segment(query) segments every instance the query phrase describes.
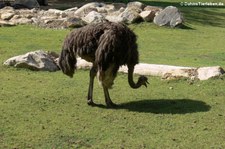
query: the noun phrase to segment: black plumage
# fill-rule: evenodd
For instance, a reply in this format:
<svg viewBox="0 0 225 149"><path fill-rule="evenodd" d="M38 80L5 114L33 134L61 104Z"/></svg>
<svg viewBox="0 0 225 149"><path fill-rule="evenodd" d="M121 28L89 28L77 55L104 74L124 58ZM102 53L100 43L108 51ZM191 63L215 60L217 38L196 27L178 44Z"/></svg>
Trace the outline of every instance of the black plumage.
<svg viewBox="0 0 225 149"><path fill-rule="evenodd" d="M132 88L138 88L142 85L147 86L147 78L143 76L140 76L138 82L134 84L133 77L133 73L134 67L139 61L139 54L137 50L136 35L125 25L121 23L104 22L104 23L93 24L74 30L66 36L62 49L61 54L59 59L59 63L60 67L64 74L73 77L74 72L76 68L76 57L79 56L83 59L93 63L93 66L90 72L90 81L88 95L88 104L95 105L92 98L93 92L93 86L94 78L96 74L99 81L103 87L107 106L113 106L115 105L111 100L109 96L108 89L112 86L118 70L121 65L128 65L128 82Z"/></svg>

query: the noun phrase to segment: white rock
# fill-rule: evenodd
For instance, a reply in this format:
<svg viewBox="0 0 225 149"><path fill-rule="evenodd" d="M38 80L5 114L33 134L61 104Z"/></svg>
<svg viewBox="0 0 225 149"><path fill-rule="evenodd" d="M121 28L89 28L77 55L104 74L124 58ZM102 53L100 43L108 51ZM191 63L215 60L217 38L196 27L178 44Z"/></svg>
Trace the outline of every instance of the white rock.
<svg viewBox="0 0 225 149"><path fill-rule="evenodd" d="M198 78L201 80L207 80L211 78L218 77L224 74L224 70L219 66L216 66L212 67L202 67L197 69L198 74Z"/></svg>
<svg viewBox="0 0 225 149"><path fill-rule="evenodd" d="M32 19L24 18L19 18L15 19L11 19L10 21L15 24L19 24L24 25L25 24L29 24L33 23L33 20Z"/></svg>
<svg viewBox="0 0 225 149"><path fill-rule="evenodd" d="M76 15L81 17L85 17L86 15L92 11L97 11L97 8L95 7L101 7L105 5L104 3L92 2L93 3L89 3L81 7L77 10L75 12Z"/></svg>
<svg viewBox="0 0 225 149"><path fill-rule="evenodd" d="M18 68L25 68L33 70L51 71L55 71L60 69L58 67L52 58L48 53L41 50L37 50L39 51L30 52L25 54L26 55L21 55L13 57L4 62L4 65L17 67Z"/></svg>
<svg viewBox="0 0 225 149"><path fill-rule="evenodd" d="M90 23L97 23L104 22L105 21L105 17L101 14L95 11L91 11L88 15L81 19L84 21L89 24Z"/></svg>
<svg viewBox="0 0 225 149"><path fill-rule="evenodd" d="M6 21L4 20L0 20L0 27L13 26L17 25L12 22Z"/></svg>
<svg viewBox="0 0 225 149"><path fill-rule="evenodd" d="M1 14L1 17L0 18L4 20L9 20L16 14L13 12L8 12Z"/></svg>

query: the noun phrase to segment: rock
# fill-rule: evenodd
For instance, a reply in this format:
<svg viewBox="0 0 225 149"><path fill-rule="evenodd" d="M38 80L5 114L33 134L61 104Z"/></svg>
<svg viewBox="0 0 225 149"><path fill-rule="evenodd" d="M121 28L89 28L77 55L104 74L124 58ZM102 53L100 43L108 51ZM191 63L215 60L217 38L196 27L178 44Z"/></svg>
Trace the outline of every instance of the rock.
<svg viewBox="0 0 225 149"><path fill-rule="evenodd" d="M200 80L207 80L211 78L218 77L224 74L225 72L220 66L215 66L213 67L202 67L197 69L198 77Z"/></svg>
<svg viewBox="0 0 225 149"><path fill-rule="evenodd" d="M7 12L2 14L1 15L1 19L5 20L9 20L16 14L11 12Z"/></svg>
<svg viewBox="0 0 225 149"><path fill-rule="evenodd" d="M122 18L120 14L123 12L124 12L125 8L121 7L119 10L112 12L108 13L105 18L107 20L111 22L120 23L125 21L124 18Z"/></svg>
<svg viewBox="0 0 225 149"><path fill-rule="evenodd" d="M172 6L169 6L167 7L163 10L158 13L158 15L156 15L154 19L154 23L160 26L166 26L175 27L182 24L183 22L183 17L182 15L176 7Z"/></svg>
<svg viewBox="0 0 225 149"><path fill-rule="evenodd" d="M153 21L155 16L155 12L153 11L142 11L139 15L141 16L144 21L149 22Z"/></svg>
<svg viewBox="0 0 225 149"><path fill-rule="evenodd" d="M105 21L105 17L101 14L95 11L91 11L90 13L83 18L81 19L84 21L88 24L93 23L97 23L104 22Z"/></svg>
<svg viewBox="0 0 225 149"><path fill-rule="evenodd" d="M2 14L8 12L14 12L15 11L13 7L7 6L1 9L0 10L0 14Z"/></svg>
<svg viewBox="0 0 225 149"><path fill-rule="evenodd" d="M130 7L137 8L143 10L145 6L143 3L136 1L134 2L130 2L127 4L127 8L132 8Z"/></svg>
<svg viewBox="0 0 225 149"><path fill-rule="evenodd" d="M107 20L111 22L120 23L125 22L125 20L122 20L124 19L120 16L112 15L108 15L104 18Z"/></svg>
<svg viewBox="0 0 225 149"><path fill-rule="evenodd" d="M125 12L123 12L118 16L121 17L124 23L128 23L128 24L140 22L142 19L138 12L134 9L127 8L123 11Z"/></svg>
<svg viewBox="0 0 225 149"><path fill-rule="evenodd" d="M96 7L98 12L104 14L114 12L116 10L114 5L112 4L108 4L106 5L106 4L101 7Z"/></svg>
<svg viewBox="0 0 225 149"><path fill-rule="evenodd" d="M65 26L65 28L76 28L81 27L86 25L86 23L80 18L76 17L72 17L70 18L66 18L68 19L64 22L63 26Z"/></svg>
<svg viewBox="0 0 225 149"><path fill-rule="evenodd" d="M8 21L0 20L0 27L5 27L14 26L17 25L13 23Z"/></svg>
<svg viewBox="0 0 225 149"><path fill-rule="evenodd" d="M44 15L51 16L57 16L61 18L63 18L67 17L67 14L63 11L56 9L50 9L44 13L46 14Z"/></svg>
<svg viewBox="0 0 225 149"><path fill-rule="evenodd" d="M75 11L79 8L76 7L75 7L68 9L64 10L64 11L68 17L74 17L75 15Z"/></svg>
<svg viewBox="0 0 225 149"><path fill-rule="evenodd" d="M77 69L86 69L84 70L89 69L92 67L92 63L85 61L87 60L81 59L79 56L77 59L77 63L76 66L77 64Z"/></svg>
<svg viewBox="0 0 225 149"><path fill-rule="evenodd" d="M101 7L106 4L103 3L93 2L91 3L89 3L81 7L77 10L75 11L75 15L79 16L80 17L84 17L92 11L96 11L97 13L97 8L95 7Z"/></svg>
<svg viewBox="0 0 225 149"><path fill-rule="evenodd" d="M10 22L12 22L14 24L21 24L19 25L32 24L33 23L32 19L24 18L19 18L21 17L17 15L11 19Z"/></svg>
<svg viewBox="0 0 225 149"><path fill-rule="evenodd" d="M26 55L21 55L14 57L11 58L4 62L4 65L17 67L18 68L26 68L32 70L49 71L56 71L60 69L58 67L52 58L48 53L41 50L37 50L39 51L30 52L25 54Z"/></svg>
<svg viewBox="0 0 225 149"><path fill-rule="evenodd" d="M63 18L59 19L47 19L42 22L40 22L39 21L38 26L45 28L51 28L58 29L62 29L66 28L64 25L66 21L66 18Z"/></svg>
<svg viewBox="0 0 225 149"><path fill-rule="evenodd" d="M0 10L0 19L5 20L9 20L15 15L15 11L12 7L6 6L8 7L5 7L1 9Z"/></svg>

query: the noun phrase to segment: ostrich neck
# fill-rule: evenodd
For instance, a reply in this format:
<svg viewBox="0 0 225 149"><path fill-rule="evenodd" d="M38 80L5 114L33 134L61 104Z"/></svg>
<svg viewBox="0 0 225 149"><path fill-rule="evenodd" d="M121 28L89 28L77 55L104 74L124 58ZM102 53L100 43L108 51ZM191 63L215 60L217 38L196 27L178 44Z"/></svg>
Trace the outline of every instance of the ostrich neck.
<svg viewBox="0 0 225 149"><path fill-rule="evenodd" d="M136 84L133 79L134 66L132 65L133 66L128 66L128 81L131 88L136 89L140 87L142 85L140 81L139 80Z"/></svg>

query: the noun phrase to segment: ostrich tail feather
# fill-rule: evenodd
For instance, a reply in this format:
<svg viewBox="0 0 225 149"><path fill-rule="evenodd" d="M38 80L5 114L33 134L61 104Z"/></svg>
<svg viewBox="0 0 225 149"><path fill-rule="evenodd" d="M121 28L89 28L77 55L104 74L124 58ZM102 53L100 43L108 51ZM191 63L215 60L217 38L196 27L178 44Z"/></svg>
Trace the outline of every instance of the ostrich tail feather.
<svg viewBox="0 0 225 149"><path fill-rule="evenodd" d="M63 72L63 73L72 78L76 68L76 63L77 61L75 56L68 50L63 49L61 52L59 59L59 64L60 68Z"/></svg>

